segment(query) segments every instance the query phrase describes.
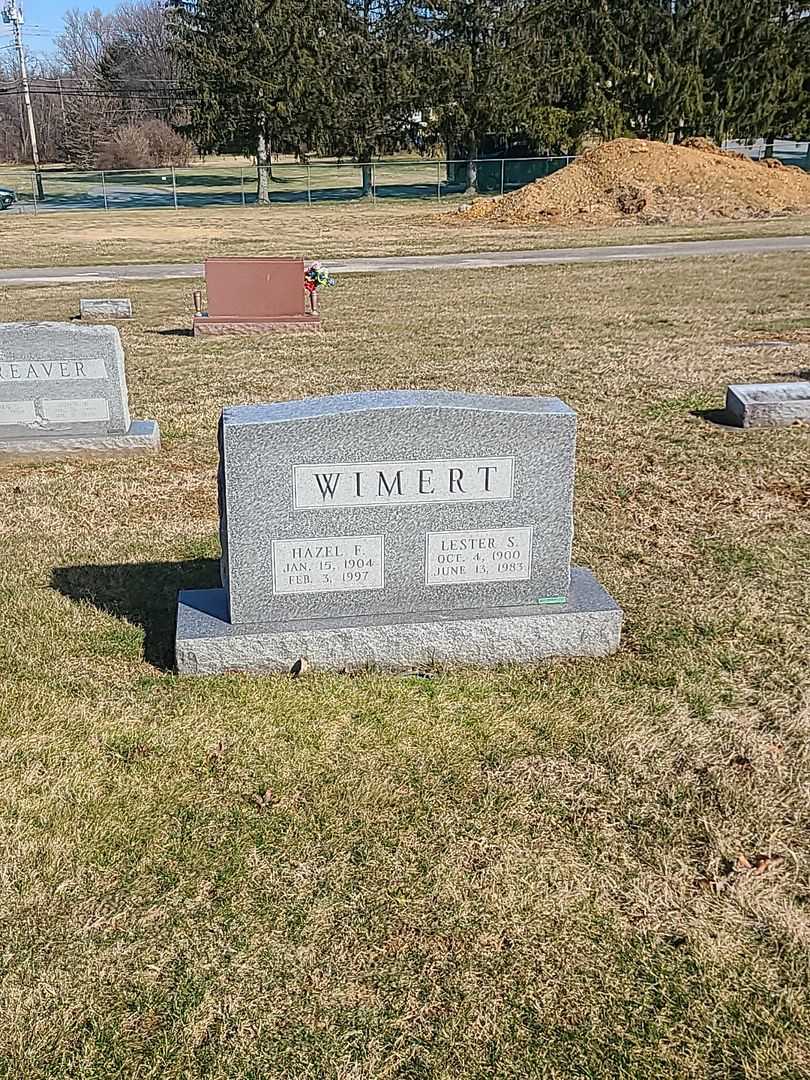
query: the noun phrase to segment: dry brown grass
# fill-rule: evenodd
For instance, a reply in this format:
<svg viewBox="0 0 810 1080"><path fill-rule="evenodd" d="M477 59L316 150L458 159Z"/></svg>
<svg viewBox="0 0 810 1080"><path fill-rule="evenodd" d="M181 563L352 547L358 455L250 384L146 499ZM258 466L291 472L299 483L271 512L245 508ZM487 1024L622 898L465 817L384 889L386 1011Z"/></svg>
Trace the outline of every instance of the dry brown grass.
<svg viewBox="0 0 810 1080"><path fill-rule="evenodd" d="M266 254L329 258L521 249L754 236L803 234L810 225L809 216L787 216L755 221L688 226L499 226L484 222L465 222L452 212L441 212L427 204L390 203L374 207L353 205L305 207L290 205L259 209L118 211L105 214L85 212L3 216L0 220L0 267L202 261L205 256Z"/></svg>
<svg viewBox="0 0 810 1080"><path fill-rule="evenodd" d="M808 969L810 718L807 695L808 430L728 432L692 414L721 405L726 382L770 379L810 367L810 344L782 350L739 345L807 328L808 255L482 272L398 276L345 279L324 298L324 335L210 342L179 335L191 318L187 283L133 284L136 320L123 331L134 414L159 418L166 446L155 460L0 469L2 501L0 763L0 1077L30 1080L302 1078L633 1078L797 1078L810 1072ZM175 589L214 583L216 554L215 423L222 404L393 386L448 387L504 393L557 393L579 411L576 561L590 565L627 611L622 652L603 662L549 662L533 668L450 672L426 680L377 676L178 679L168 670ZM79 307L76 287L7 291L5 318L69 318ZM250 796L271 790L261 809Z"/></svg>

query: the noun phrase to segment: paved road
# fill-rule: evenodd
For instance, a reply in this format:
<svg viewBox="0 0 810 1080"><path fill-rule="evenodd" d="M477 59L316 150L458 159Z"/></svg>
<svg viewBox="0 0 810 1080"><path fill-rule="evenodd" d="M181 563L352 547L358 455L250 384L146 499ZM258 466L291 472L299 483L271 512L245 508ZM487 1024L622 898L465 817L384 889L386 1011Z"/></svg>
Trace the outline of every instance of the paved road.
<svg viewBox="0 0 810 1080"><path fill-rule="evenodd" d="M810 250L810 235L798 236L696 241L631 245L457 254L364 258L328 261L329 268L336 273L366 273L445 269L473 269L566 263L627 261L706 256L750 255ZM137 264L73 267L27 268L0 270L0 285L72 284L202 277L203 264L191 263L168 264Z"/></svg>

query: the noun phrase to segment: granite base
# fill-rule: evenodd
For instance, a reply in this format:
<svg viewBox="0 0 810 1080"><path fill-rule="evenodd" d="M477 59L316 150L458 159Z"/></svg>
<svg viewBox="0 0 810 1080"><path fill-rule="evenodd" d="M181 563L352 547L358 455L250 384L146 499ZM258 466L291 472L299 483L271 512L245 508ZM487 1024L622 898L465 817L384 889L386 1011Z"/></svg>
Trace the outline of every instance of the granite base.
<svg viewBox="0 0 810 1080"><path fill-rule="evenodd" d="M619 648L622 610L586 568L572 568L571 589L566 603L462 611L359 616L280 623L273 626L232 626L227 620L226 594L223 589L183 591L179 594L176 639L176 664L180 674L218 674L232 671L257 672L287 672L303 656L314 669L338 671L361 669L408 670L432 666L528 663L552 656L603 657Z"/></svg>
<svg viewBox="0 0 810 1080"><path fill-rule="evenodd" d="M106 434L80 435L55 433L30 437L0 439L0 465L8 463L33 463L64 459L103 459L155 453L160 450L160 437L158 425L154 420L133 421L125 434Z"/></svg>
<svg viewBox="0 0 810 1080"><path fill-rule="evenodd" d="M281 332L287 333L296 332L317 332L321 330L321 321L319 315L285 316L249 319L242 317L209 316L201 315L193 318L193 336L211 336L234 335L251 336L268 333Z"/></svg>

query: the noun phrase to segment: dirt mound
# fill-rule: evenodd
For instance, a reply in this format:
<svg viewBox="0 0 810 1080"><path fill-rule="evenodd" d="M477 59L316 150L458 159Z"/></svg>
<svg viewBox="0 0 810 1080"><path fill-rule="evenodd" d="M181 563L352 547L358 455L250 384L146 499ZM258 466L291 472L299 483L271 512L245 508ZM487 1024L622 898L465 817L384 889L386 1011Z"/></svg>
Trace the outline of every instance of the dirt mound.
<svg viewBox="0 0 810 1080"><path fill-rule="evenodd" d="M591 223L626 221L646 223L684 223L722 218L741 219L810 208L810 174L772 160L757 163L737 153L724 151L707 139L694 138L677 145L634 139L617 139L588 151L564 168L505 196L477 200L457 213L463 219L513 224L576 221Z"/></svg>

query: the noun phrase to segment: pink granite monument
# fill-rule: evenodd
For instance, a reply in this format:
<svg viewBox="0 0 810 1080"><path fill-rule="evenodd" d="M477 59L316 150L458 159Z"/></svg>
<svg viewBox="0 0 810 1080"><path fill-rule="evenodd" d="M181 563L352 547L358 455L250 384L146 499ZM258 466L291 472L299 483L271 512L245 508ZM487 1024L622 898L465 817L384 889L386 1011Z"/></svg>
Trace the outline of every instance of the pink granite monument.
<svg viewBox="0 0 810 1080"><path fill-rule="evenodd" d="M193 335L256 334L279 331L285 332L318 331L321 327L319 314L310 311L304 288L304 263L302 259L276 258L224 258L206 259L205 264L207 311L196 313L193 322Z"/></svg>

